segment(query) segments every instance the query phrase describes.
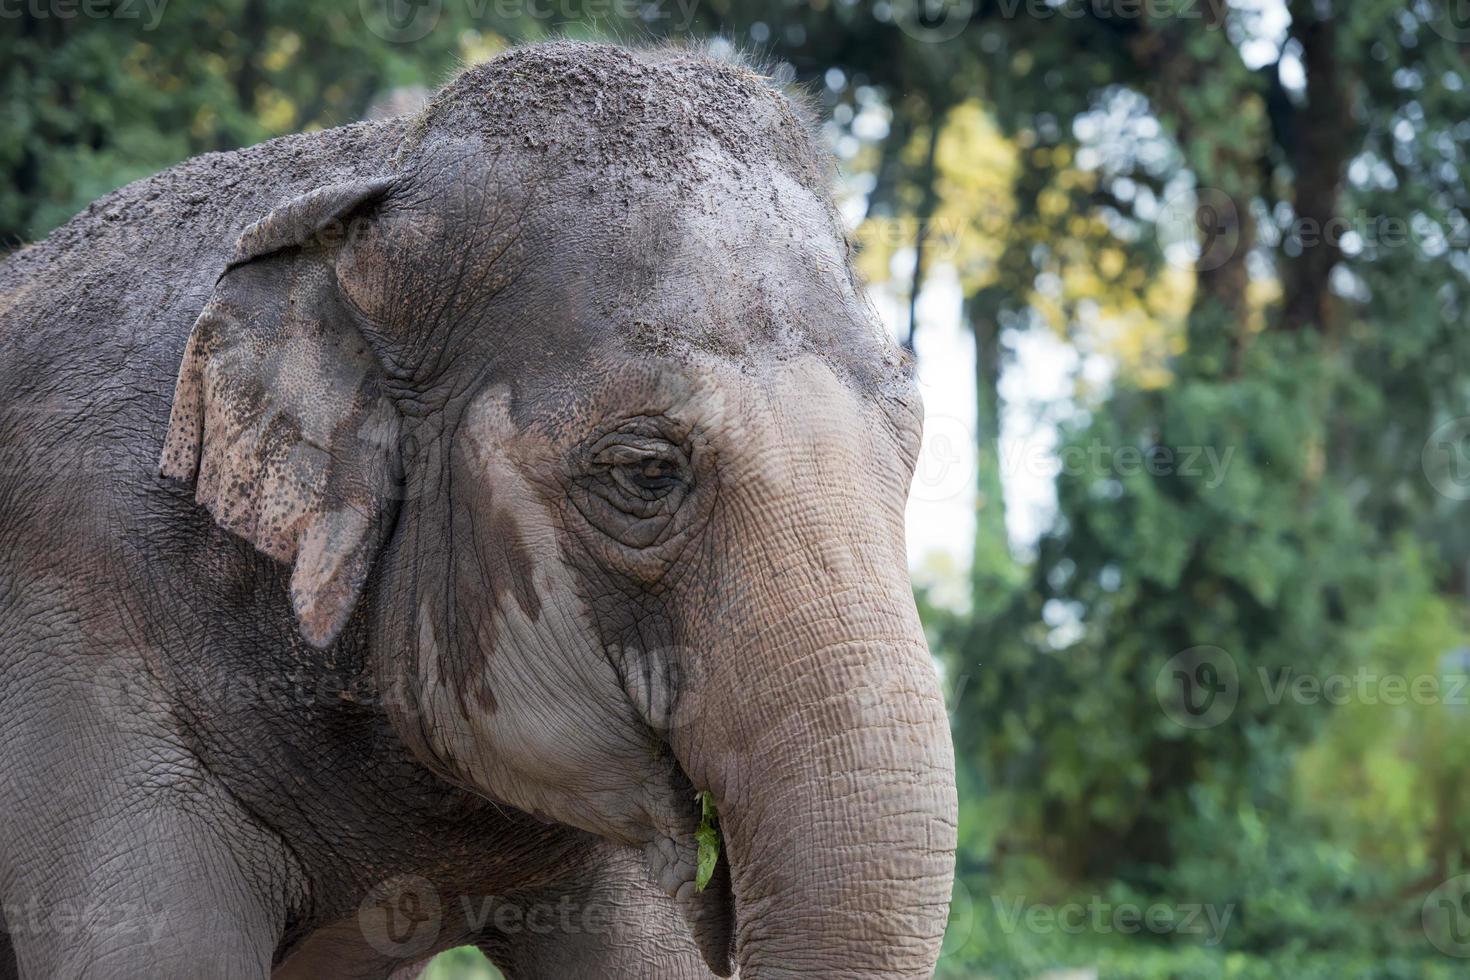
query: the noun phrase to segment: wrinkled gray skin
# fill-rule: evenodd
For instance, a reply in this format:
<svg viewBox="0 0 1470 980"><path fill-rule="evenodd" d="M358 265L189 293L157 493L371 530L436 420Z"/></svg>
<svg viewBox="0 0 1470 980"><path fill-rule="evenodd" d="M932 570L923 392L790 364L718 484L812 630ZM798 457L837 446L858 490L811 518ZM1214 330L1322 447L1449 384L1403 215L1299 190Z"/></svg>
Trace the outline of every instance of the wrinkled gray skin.
<svg viewBox="0 0 1470 980"><path fill-rule="evenodd" d="M911 377L855 285L823 158L787 101L747 70L690 54L556 44L518 50L460 76L420 116L295 137L192 161L115 193L0 268L0 893L8 936L0 974L33 977L410 977L436 949L474 941L514 977L741 977L908 978L931 974L947 912L957 808L944 710L906 579L902 518L922 417ZM725 849L710 888L694 889L698 789L717 801Z"/></svg>

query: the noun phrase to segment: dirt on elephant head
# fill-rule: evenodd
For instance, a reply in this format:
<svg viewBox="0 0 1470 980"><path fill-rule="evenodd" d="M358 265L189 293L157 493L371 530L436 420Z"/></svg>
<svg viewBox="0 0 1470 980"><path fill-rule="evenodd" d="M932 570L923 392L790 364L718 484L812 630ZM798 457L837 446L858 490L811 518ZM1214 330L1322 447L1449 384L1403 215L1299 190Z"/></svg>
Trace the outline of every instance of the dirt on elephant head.
<svg viewBox="0 0 1470 980"><path fill-rule="evenodd" d="M697 47L669 45L639 49L564 41L515 49L463 72L433 99L412 125L400 153L411 149L430 132L481 136L487 144L539 155L546 169L583 170L621 183L639 177L688 186L700 171L703 147L717 150L713 157L740 166L775 160L809 189L824 193L832 174L831 158L821 146L801 102L741 61L722 60Z"/></svg>

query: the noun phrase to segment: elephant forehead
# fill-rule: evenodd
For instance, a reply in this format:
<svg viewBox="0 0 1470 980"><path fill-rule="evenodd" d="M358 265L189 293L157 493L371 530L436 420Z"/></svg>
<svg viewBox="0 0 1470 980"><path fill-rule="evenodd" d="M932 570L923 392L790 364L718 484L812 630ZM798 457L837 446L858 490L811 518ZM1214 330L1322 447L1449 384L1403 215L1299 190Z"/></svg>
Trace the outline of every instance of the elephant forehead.
<svg viewBox="0 0 1470 980"><path fill-rule="evenodd" d="M775 168L747 168L742 179L730 173L703 183L698 193L666 209L651 205L613 232L619 237L606 247L628 260L594 266L595 290L604 300L600 314L613 325L613 334L631 352L658 355L710 354L752 366L806 352L837 352L864 373L890 374L900 358L854 278L843 233L829 204Z"/></svg>
<svg viewBox="0 0 1470 980"><path fill-rule="evenodd" d="M842 379L840 371L825 358L815 354L780 362L756 378L742 393L739 411L730 413L735 420L726 437L732 447L747 450L739 455L748 459L769 461L773 452L789 459L792 463L858 464L863 456L875 449L870 430L875 419L871 404Z"/></svg>
<svg viewBox="0 0 1470 980"><path fill-rule="evenodd" d="M745 168L721 170L702 182L692 196L673 212L676 229L671 272L676 279L688 279L693 274L727 280L747 271L785 272L785 281L827 281L846 299L853 291L846 246L836 212L828 201L797 182L780 168L766 163Z"/></svg>
<svg viewBox="0 0 1470 980"><path fill-rule="evenodd" d="M466 420L477 468L489 472L508 466L523 474L534 473L547 464L559 465L568 453L629 419L661 419L663 434L672 441L711 447L717 452L770 462L773 454L800 457L837 454L842 459L881 449L875 431L887 442L896 427L917 426L917 415L896 416L852 379L840 355L824 349L747 365L712 353L689 356L635 356L598 364L597 369L544 386L531 377L514 386L496 386L479 396Z"/></svg>

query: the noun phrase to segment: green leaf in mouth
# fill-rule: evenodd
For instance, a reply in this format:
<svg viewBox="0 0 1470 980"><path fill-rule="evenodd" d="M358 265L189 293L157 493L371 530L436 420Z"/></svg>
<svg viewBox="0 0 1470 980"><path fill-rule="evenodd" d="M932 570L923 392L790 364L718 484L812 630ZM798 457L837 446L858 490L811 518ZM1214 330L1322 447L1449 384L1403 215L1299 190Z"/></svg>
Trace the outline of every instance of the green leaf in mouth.
<svg viewBox="0 0 1470 980"><path fill-rule="evenodd" d="M708 791L701 791L695 796L701 807L701 820L695 835L697 844L696 892L703 892L710 882L718 861L721 845L720 833L718 827L718 816L713 798Z"/></svg>

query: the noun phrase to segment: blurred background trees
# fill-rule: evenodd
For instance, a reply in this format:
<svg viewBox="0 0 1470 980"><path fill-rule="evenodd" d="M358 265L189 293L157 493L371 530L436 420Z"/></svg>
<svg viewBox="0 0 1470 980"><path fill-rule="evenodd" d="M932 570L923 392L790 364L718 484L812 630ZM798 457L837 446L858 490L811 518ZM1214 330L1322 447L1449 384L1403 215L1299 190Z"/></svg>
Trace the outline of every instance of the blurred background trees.
<svg viewBox="0 0 1470 980"><path fill-rule="evenodd" d="M392 94L438 85L457 67L520 41L555 36L710 40L716 52L745 51L811 100L844 171L839 192L880 310L926 372L956 343L973 362L963 500L973 502L973 547L917 565L921 607L950 690L962 783L962 871L941 976L1033 976L1066 967L1145 977L1461 976L1470 950L1464 875L1470 868L1470 649L1464 603L1470 578L1470 332L1465 305L1470 284L1470 26L1456 0L784 0L653 2L434 0L301 5L280 0L224 0L206 5L97 4L106 16L59 16L49 1L6 13L0 59L0 244L40 237L101 193L191 155L359 119ZM1221 930L1041 927L1009 912L1092 902L1231 911ZM1033 393L1036 348L1060 366L1056 393ZM1036 453L1055 463L1040 490L1017 471ZM1040 523L1013 512L1022 497Z"/></svg>

